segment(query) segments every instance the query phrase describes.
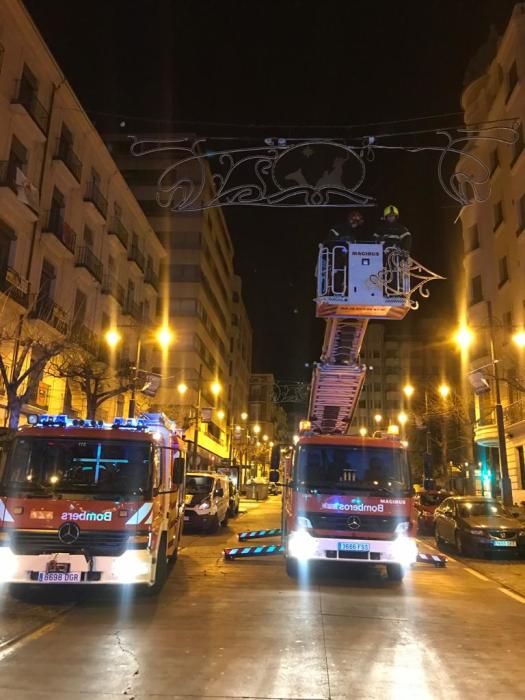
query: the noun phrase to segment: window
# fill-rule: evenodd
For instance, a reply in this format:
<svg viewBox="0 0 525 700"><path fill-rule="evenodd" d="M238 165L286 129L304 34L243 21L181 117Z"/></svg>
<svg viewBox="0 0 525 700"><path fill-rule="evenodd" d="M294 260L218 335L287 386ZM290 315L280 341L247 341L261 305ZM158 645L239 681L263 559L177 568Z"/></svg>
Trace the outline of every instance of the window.
<svg viewBox="0 0 525 700"><path fill-rule="evenodd" d="M92 229L91 230L88 226L84 226L84 233L83 238L84 244L87 248L92 249L94 244L94 235Z"/></svg>
<svg viewBox="0 0 525 700"><path fill-rule="evenodd" d="M471 304L476 304L483 300L482 279L479 275L471 279Z"/></svg>
<svg viewBox="0 0 525 700"><path fill-rule="evenodd" d="M113 273L115 270L115 259L113 256L109 255L108 257L108 261L107 266L110 273Z"/></svg>
<svg viewBox="0 0 525 700"><path fill-rule="evenodd" d="M85 294L78 289L76 292L74 307L73 326L77 328L83 324L85 319L87 302L87 298Z"/></svg>
<svg viewBox="0 0 525 700"><path fill-rule="evenodd" d="M475 223L474 225L470 227L467 231L467 237L466 252L470 252L474 250L479 248L479 232L478 227Z"/></svg>
<svg viewBox="0 0 525 700"><path fill-rule="evenodd" d="M494 227L494 232L498 229L500 225L503 221L503 212L502 203L503 202L499 201L493 205Z"/></svg>
<svg viewBox="0 0 525 700"><path fill-rule="evenodd" d="M501 258L500 257L498 266L499 272L499 285L500 287L507 282L509 278L507 256L505 256Z"/></svg>
<svg viewBox="0 0 525 700"><path fill-rule="evenodd" d="M525 228L525 194L517 201L517 209L518 227L517 234L519 235Z"/></svg>
<svg viewBox="0 0 525 700"><path fill-rule="evenodd" d="M514 61L509 70L507 78L508 87L507 96L507 100L509 99L519 81L517 65Z"/></svg>
<svg viewBox="0 0 525 700"><path fill-rule="evenodd" d="M6 224L0 220L0 281L5 280L9 261L11 244L13 240L16 240L16 236L13 230Z"/></svg>
<svg viewBox="0 0 525 700"><path fill-rule="evenodd" d="M518 461L520 474L521 488L525 490L525 466L524 447L520 445L517 449Z"/></svg>
<svg viewBox="0 0 525 700"><path fill-rule="evenodd" d="M202 273L200 267L197 265L190 265L176 264L169 266L169 273L170 281L177 282L177 281L200 282L202 278Z"/></svg>
<svg viewBox="0 0 525 700"><path fill-rule="evenodd" d="M500 164L498 151L496 147L490 154L489 160L490 164L490 173L492 176Z"/></svg>

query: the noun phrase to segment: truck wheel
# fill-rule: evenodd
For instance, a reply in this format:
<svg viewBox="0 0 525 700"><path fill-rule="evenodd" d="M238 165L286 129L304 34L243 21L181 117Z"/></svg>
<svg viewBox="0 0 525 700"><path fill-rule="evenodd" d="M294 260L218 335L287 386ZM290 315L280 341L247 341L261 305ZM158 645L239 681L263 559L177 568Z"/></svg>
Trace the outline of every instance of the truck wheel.
<svg viewBox="0 0 525 700"><path fill-rule="evenodd" d="M390 581L398 582L403 580L404 576L404 571L403 567L399 564L388 564L386 567L387 572L387 576Z"/></svg>
<svg viewBox="0 0 525 700"><path fill-rule="evenodd" d="M287 557L285 560L286 568L286 572L289 577L294 579L298 577L298 563L296 559L291 558Z"/></svg>
<svg viewBox="0 0 525 700"><path fill-rule="evenodd" d="M157 554L157 559L154 584L146 589L149 596L154 596L159 594L166 581L168 573L167 546L167 540L166 533L163 533L159 546Z"/></svg>

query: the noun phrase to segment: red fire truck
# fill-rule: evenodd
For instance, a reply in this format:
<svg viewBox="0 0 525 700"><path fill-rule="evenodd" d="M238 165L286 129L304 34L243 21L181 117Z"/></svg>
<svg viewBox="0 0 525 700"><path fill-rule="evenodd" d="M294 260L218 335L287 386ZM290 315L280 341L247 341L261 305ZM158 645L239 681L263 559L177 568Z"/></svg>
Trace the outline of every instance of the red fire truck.
<svg viewBox="0 0 525 700"><path fill-rule="evenodd" d="M158 592L166 579L168 560L175 560L183 523L184 499L185 443L174 423L161 414L145 414L139 419L117 419L111 424L69 418L65 416L30 416L30 424L19 429L4 456L0 471L0 582L18 584L139 584L153 593Z"/></svg>
<svg viewBox="0 0 525 700"><path fill-rule="evenodd" d="M392 580L402 580L406 566L416 561L417 551L412 501L412 488L406 449L400 441L388 436L379 438L367 438L338 435L316 435L306 432L300 437L292 456L286 459L284 464L283 537L287 570L290 575L297 576L301 562L317 560L386 565L388 577Z"/></svg>

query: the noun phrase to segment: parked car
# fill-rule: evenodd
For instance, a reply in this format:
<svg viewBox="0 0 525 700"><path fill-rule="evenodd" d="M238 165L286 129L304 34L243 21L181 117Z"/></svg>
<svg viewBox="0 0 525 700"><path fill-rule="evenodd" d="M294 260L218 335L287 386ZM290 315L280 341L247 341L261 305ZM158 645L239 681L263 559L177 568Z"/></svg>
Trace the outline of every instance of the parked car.
<svg viewBox="0 0 525 700"><path fill-rule="evenodd" d="M225 526L229 519L230 491L229 483L231 483L226 475L213 472L188 472L186 476L186 487L184 521L186 527L195 528L204 532L213 533L217 531L220 525Z"/></svg>
<svg viewBox="0 0 525 700"><path fill-rule="evenodd" d="M434 527L434 514L437 507L442 503L444 499L453 495L445 490L428 490L419 492L415 495L414 506L417 513L417 528L418 534L433 533Z"/></svg>
<svg viewBox="0 0 525 700"><path fill-rule="evenodd" d="M234 517L238 515L239 511L240 501L240 493L238 489L232 480L228 478L229 488L229 504L228 513L230 517Z"/></svg>
<svg viewBox="0 0 525 700"><path fill-rule="evenodd" d="M496 500L491 498L465 496L461 497L456 496L447 498L436 508L434 516L435 538L438 547L445 543L454 545L459 553L467 555L483 554L496 551L511 551L518 552L521 557L525 557L525 524L520 522Z"/></svg>

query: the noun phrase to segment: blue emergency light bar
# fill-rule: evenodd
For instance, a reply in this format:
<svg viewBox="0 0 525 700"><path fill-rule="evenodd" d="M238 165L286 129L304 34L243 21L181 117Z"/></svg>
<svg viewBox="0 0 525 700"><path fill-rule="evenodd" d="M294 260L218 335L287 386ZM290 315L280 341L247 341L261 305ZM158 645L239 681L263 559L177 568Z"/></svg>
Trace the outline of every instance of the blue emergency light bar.
<svg viewBox="0 0 525 700"><path fill-rule="evenodd" d="M28 417L28 422L31 426L38 427L86 427L99 428L104 427L104 422L100 420L85 419L71 418L65 414L53 415L43 414L45 415L30 414Z"/></svg>

